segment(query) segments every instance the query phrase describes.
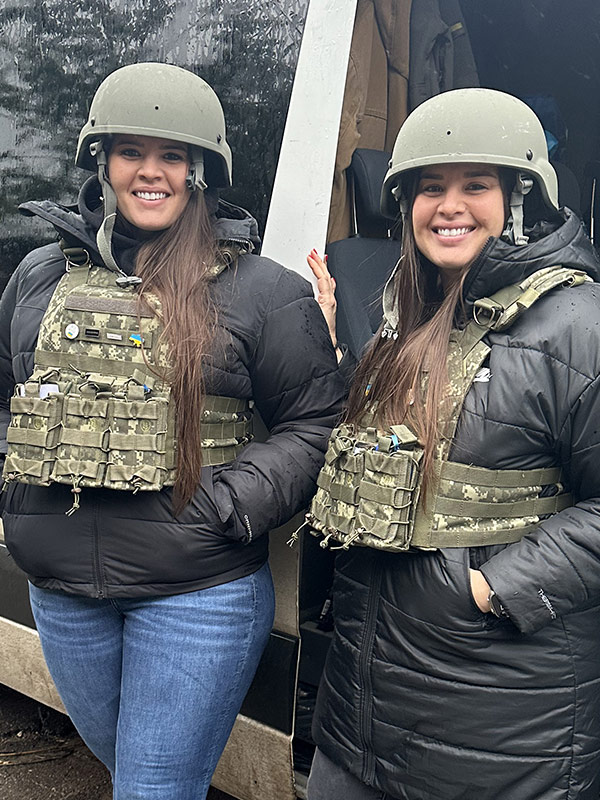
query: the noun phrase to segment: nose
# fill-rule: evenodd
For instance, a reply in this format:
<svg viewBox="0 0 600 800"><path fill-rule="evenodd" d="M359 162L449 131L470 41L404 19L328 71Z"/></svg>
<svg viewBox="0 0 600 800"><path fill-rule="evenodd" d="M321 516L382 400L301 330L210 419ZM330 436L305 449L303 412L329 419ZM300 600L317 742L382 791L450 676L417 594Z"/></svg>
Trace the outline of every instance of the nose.
<svg viewBox="0 0 600 800"><path fill-rule="evenodd" d="M449 185L440 197L438 208L438 211L445 216L453 216L464 211L466 207L465 204L465 198L461 188L457 186Z"/></svg>
<svg viewBox="0 0 600 800"><path fill-rule="evenodd" d="M162 175L162 166L159 158L158 158L152 154L148 154L139 161L138 172L138 177L146 181L151 182L161 177Z"/></svg>

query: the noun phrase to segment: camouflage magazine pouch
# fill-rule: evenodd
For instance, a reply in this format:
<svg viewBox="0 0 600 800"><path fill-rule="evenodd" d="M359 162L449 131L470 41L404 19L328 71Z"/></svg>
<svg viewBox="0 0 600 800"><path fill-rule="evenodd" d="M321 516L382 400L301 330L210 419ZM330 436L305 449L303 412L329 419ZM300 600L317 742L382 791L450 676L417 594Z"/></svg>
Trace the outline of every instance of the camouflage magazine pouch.
<svg viewBox="0 0 600 800"><path fill-rule="evenodd" d="M318 488L307 517L308 524L320 535L325 535L321 545L327 548L333 540L345 549L352 544L397 551L407 550L410 545L420 487L420 462L422 458L422 449L413 433L404 425L393 426L387 434L377 432L375 428L360 428L357 434L350 425L343 425L333 431L323 467L317 482Z"/></svg>
<svg viewBox="0 0 600 800"><path fill-rule="evenodd" d="M59 390L58 383L53 386L53 391L42 397L40 391L40 384L36 381L30 381L17 387L17 392L10 402L10 407L12 419L7 431L8 451L5 467L6 471L16 469L22 474L42 485L50 485L55 451L59 441L64 399L64 393Z"/></svg>
<svg viewBox="0 0 600 800"><path fill-rule="evenodd" d="M361 542L369 546L390 549L406 550L410 546L414 524L415 512L420 492L420 463L422 452L420 448L404 449L399 448L389 452L374 450L366 451L364 476L359 485L358 496L357 521ZM379 441L389 441L391 436Z"/></svg>

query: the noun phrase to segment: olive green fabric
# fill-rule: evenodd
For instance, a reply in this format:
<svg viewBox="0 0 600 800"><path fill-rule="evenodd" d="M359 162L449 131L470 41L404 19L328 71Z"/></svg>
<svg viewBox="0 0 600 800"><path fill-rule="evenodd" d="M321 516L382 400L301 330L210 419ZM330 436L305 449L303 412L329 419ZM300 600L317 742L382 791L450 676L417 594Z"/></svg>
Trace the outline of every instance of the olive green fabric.
<svg viewBox="0 0 600 800"><path fill-rule="evenodd" d="M448 456L465 397L490 351L483 339L488 331L506 329L539 298L554 288L575 286L591 279L583 272L556 266L538 271L520 284L507 287L491 297L476 301L473 320L462 330L452 331L447 354L448 389L440 415L440 437L434 463L434 477L424 498L421 491L423 451L414 433L405 425L392 426L387 432L378 432L369 413L357 428L344 423L333 431L323 468L317 480L318 487L306 521L323 539L322 546L348 547L358 545L399 552L414 548L462 547L516 542L536 526L542 517L556 513L572 505L572 498L563 485L559 467L528 470L495 470L449 461Z"/></svg>
<svg viewBox="0 0 600 800"><path fill-rule="evenodd" d="M174 406L168 381L169 347L162 333L160 301L149 292L144 296L145 304L139 303L136 288L106 269L70 256L67 271L55 289L40 327L33 374L24 384L17 385L11 403L11 421L7 433L8 449L4 469L4 480L44 485L63 482L78 490L84 487L156 491L175 482L177 444ZM252 417L248 401L226 397L206 396L202 432L202 456L205 466L232 461L251 438ZM215 273L224 268L224 263L215 267Z"/></svg>

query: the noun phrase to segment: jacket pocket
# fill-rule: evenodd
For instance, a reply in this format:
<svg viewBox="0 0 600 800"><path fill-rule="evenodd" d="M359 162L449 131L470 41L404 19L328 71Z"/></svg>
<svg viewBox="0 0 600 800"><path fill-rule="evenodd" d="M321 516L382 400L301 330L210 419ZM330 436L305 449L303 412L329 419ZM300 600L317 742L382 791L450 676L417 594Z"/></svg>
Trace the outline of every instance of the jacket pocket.
<svg viewBox="0 0 600 800"><path fill-rule="evenodd" d="M216 467L204 466L201 472L201 478L195 493L188 507L184 513L187 517L187 510L195 517L194 521L206 528L210 528L220 533L226 533L230 527L230 519L224 519L216 499L214 484ZM181 521L188 522L187 518Z"/></svg>
<svg viewBox="0 0 600 800"><path fill-rule="evenodd" d="M471 628L474 623L479 626L488 624L490 615L483 612L478 607L472 594L469 570L470 566L469 548L449 548L438 551L438 565L439 571L435 577L439 582L437 587L431 589L438 593L438 602L440 606L445 608L446 624L452 628L462 628L464 623Z"/></svg>

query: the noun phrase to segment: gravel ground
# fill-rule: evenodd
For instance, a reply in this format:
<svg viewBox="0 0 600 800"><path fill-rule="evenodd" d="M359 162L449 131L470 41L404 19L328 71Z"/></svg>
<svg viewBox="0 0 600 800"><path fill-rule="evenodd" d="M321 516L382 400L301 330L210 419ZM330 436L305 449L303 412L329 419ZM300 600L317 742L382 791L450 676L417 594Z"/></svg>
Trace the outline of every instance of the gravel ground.
<svg viewBox="0 0 600 800"><path fill-rule="evenodd" d="M111 800L110 778L105 768L91 753L83 743L67 717L5 687L0 684L0 800ZM207 800L234 800L228 796L211 788Z"/></svg>

